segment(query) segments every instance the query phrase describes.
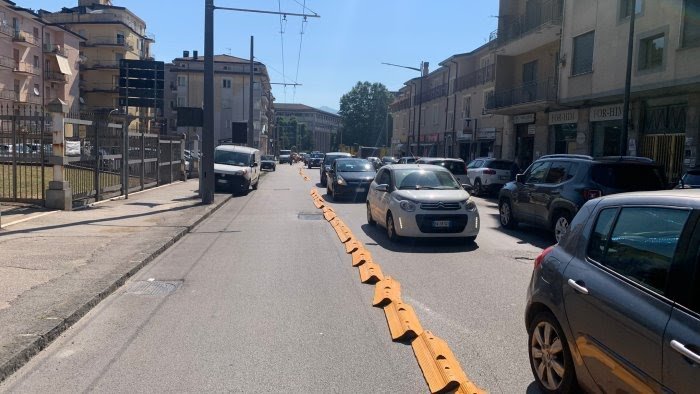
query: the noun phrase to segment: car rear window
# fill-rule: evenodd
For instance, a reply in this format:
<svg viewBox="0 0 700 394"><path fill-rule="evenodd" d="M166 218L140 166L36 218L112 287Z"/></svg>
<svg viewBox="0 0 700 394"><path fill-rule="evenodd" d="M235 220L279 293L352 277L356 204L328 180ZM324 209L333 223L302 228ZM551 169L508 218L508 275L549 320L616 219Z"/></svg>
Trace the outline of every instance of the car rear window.
<svg viewBox="0 0 700 394"><path fill-rule="evenodd" d="M700 185L700 172L696 171L689 171L683 178L683 182L687 185L694 185L692 186Z"/></svg>
<svg viewBox="0 0 700 394"><path fill-rule="evenodd" d="M624 191L638 191L661 190L666 188L665 179L661 168L657 166L625 163L604 163L592 165L592 180L604 187Z"/></svg>
<svg viewBox="0 0 700 394"><path fill-rule="evenodd" d="M493 160L495 161L487 162L485 166L486 167L491 169L502 170L511 170L512 164L512 162L499 160Z"/></svg>
<svg viewBox="0 0 700 394"><path fill-rule="evenodd" d="M449 170L452 174L457 175L466 175L467 173L466 163L459 161L444 161L446 162L434 163L440 165L444 167Z"/></svg>

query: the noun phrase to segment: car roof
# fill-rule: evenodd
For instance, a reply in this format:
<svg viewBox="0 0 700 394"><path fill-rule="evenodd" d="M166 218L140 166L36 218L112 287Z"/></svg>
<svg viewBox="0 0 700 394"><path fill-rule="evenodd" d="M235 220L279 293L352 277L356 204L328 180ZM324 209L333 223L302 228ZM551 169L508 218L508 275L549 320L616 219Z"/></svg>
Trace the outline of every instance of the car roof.
<svg viewBox="0 0 700 394"><path fill-rule="evenodd" d="M433 169L441 171L445 171L449 172L448 170L441 166L434 165L430 164L392 164L382 167L391 170L414 169Z"/></svg>
<svg viewBox="0 0 700 394"><path fill-rule="evenodd" d="M672 190L650 191L623 193L606 196L600 198L600 203L605 206L614 205L633 205L637 204L644 205L651 205L674 206L687 207L695 209L700 209L700 189L674 189Z"/></svg>
<svg viewBox="0 0 700 394"><path fill-rule="evenodd" d="M259 151L258 149L247 147L232 145L221 145L216 147L216 150L220 150L234 152L248 153L251 154Z"/></svg>
<svg viewBox="0 0 700 394"><path fill-rule="evenodd" d="M329 152L324 155L329 156L334 155L341 156L346 156L350 157L352 156L350 153L346 152Z"/></svg>
<svg viewBox="0 0 700 394"><path fill-rule="evenodd" d="M465 161L459 158L434 158L430 157L432 158L422 158L418 160L429 162L444 161L452 161L463 162Z"/></svg>

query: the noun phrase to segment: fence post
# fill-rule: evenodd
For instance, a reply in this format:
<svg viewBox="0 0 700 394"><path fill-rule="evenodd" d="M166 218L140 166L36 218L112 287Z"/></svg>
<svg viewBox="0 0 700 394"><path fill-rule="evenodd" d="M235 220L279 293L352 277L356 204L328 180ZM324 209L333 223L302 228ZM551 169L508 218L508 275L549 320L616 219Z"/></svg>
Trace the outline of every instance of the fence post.
<svg viewBox="0 0 700 394"><path fill-rule="evenodd" d="M145 134L145 130L142 124L139 124L139 128L141 129L140 139L141 147L141 163L140 170L141 168L140 175L140 186L141 186L140 190L145 190Z"/></svg>
<svg viewBox="0 0 700 394"><path fill-rule="evenodd" d="M45 194L45 206L50 209L54 209L68 211L72 210L72 192L69 181L65 177L65 166L66 162L65 149L65 113L59 112L49 112L48 116L51 116L52 120L51 124L52 130L52 154L48 162L53 166L52 180L49 183L49 187Z"/></svg>

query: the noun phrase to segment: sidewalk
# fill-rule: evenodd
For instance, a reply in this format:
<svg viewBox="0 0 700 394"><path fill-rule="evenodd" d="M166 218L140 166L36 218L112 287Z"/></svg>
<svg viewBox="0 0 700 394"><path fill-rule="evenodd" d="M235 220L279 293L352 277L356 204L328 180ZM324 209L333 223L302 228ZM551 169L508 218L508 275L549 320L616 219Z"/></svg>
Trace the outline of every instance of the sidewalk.
<svg viewBox="0 0 700 394"><path fill-rule="evenodd" d="M193 180L130 195L128 200L107 201L86 209L71 212L35 213L33 219L5 227L5 216L0 234L0 382L17 369L142 267L185 234L229 199L231 195L217 194L213 205L203 206L196 195L198 183Z"/></svg>

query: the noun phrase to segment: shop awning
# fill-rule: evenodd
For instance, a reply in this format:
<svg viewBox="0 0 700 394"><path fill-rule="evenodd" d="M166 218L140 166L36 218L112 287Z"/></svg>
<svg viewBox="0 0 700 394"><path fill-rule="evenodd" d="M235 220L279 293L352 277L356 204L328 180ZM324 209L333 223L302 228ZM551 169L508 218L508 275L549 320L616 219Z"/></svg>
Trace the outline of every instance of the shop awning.
<svg viewBox="0 0 700 394"><path fill-rule="evenodd" d="M71 67L70 66L67 58L64 57L59 55L56 55L56 60L57 60L60 72L65 75L72 75Z"/></svg>

